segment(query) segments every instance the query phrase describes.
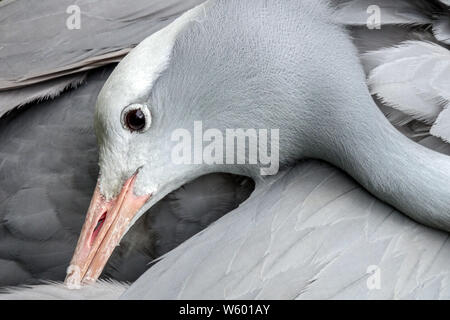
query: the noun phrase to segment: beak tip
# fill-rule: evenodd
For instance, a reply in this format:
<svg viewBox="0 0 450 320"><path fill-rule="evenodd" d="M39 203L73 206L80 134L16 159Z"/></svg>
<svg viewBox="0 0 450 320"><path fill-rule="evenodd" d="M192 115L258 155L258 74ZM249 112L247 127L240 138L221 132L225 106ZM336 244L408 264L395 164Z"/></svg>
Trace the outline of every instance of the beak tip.
<svg viewBox="0 0 450 320"><path fill-rule="evenodd" d="M81 287L81 271L79 267L75 265L70 265L67 269L67 274L66 278L64 282L65 286L69 289L80 289Z"/></svg>
<svg viewBox="0 0 450 320"><path fill-rule="evenodd" d="M94 283L101 273L115 247L119 244L122 237L126 232L130 222L151 196L150 194L139 196L134 195L134 182L137 175L133 175L124 184L121 191L115 198L108 200L102 195L98 183L95 189L81 233L70 265L67 269L67 275L64 283L67 288L72 289L79 289L82 285Z"/></svg>

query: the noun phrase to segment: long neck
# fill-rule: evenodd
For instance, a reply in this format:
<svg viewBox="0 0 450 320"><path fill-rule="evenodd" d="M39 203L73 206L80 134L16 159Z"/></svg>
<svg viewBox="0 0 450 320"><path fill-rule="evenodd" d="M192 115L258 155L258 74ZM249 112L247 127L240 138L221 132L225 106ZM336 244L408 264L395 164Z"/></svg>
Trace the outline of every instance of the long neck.
<svg viewBox="0 0 450 320"><path fill-rule="evenodd" d="M321 153L316 155L336 165L351 175L372 194L380 198L415 220L430 226L445 230L450 232L450 157L441 154L426 148L410 140L399 132L391 125L369 97L362 97L363 106L352 108L355 112L348 118L348 123L335 122L340 127L333 131L335 137L325 139L329 145L322 148Z"/></svg>
<svg viewBox="0 0 450 320"><path fill-rule="evenodd" d="M341 27L331 22L332 13L324 1L288 1L282 5L277 1L230 1L214 1L204 17L180 34L174 46L170 66L154 85L152 100L163 110L171 110L170 119L165 125L190 128L193 120L203 119L206 127L222 130L226 128L280 128L280 166L305 158L320 158L336 165L351 175L373 194L420 222L450 231L450 158L417 145L396 131L373 102L365 83L365 76L351 40ZM249 172L257 176L259 171ZM226 20L222 12L227 12Z"/></svg>

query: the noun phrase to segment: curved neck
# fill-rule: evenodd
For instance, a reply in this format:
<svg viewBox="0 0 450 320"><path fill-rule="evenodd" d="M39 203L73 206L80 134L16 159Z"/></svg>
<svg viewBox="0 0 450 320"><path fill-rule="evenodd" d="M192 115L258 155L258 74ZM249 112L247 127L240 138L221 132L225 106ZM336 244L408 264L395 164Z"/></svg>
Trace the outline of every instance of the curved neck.
<svg viewBox="0 0 450 320"><path fill-rule="evenodd" d="M353 44L341 27L331 22L332 12L324 1L288 1L285 7L274 1L252 1L252 7L246 1L217 1L210 7L200 23L193 23L179 34L173 48L170 65L153 86L151 98L155 115L161 110L171 110L170 116L164 121L165 130L191 127L194 120L203 119L206 127L222 130L229 128L253 128L280 129L280 167L308 157L323 159L345 170L373 194L420 222L450 231L450 158L427 149L407 139L390 124L372 100L365 83L365 76ZM259 167L238 166L244 173L258 177ZM324 51L324 44L333 49ZM224 166L214 170L229 170ZM223 12L227 12L227 18L223 19Z"/></svg>
<svg viewBox="0 0 450 320"><path fill-rule="evenodd" d="M380 198L415 220L430 226L450 231L450 157L428 149L410 140L392 126L371 99L366 99L368 105L357 108L365 113L354 112L361 117L352 119L352 126L343 125L336 133L333 146L328 147L329 152L318 155L325 160L334 164L344 170L374 195Z"/></svg>

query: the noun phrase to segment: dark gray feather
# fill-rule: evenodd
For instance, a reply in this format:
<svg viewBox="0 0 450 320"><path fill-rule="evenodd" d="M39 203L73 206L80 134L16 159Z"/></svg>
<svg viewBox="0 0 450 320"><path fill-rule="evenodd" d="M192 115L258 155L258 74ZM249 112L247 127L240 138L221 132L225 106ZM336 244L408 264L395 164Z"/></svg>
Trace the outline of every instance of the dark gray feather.
<svg viewBox="0 0 450 320"><path fill-rule="evenodd" d="M84 85L77 89L66 92L54 100L31 104L0 119L0 286L37 283L41 280L63 280L78 237L96 180L97 172L97 147L92 124L93 110L98 92L111 71L111 67L94 72L88 76ZM194 181L169 195L139 220L124 238L121 245L114 253L105 271L105 276L121 280L133 281L148 268L148 263L176 246L237 206L249 196L254 186L252 181L244 178L225 174L211 174Z"/></svg>

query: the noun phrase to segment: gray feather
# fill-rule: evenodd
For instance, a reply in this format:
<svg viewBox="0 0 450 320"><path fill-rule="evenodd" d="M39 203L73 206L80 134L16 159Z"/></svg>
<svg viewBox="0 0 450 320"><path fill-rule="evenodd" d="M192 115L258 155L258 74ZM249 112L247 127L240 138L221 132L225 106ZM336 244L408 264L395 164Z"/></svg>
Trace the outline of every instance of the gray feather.
<svg viewBox="0 0 450 320"><path fill-rule="evenodd" d="M422 120L428 123L433 123L442 110L443 104L448 101L448 93L450 89L450 51L435 44L417 41L407 41L398 46L367 53L362 56L365 65L371 70L369 74L368 81L372 94L376 94L384 103L405 113L418 120Z"/></svg>
<svg viewBox="0 0 450 320"><path fill-rule="evenodd" d="M369 7L375 5L380 8L381 25L400 24L409 24L413 25L420 24L426 24L431 22L430 18L425 13L423 9L426 4L422 1L416 1L398 0L394 1L386 0L353 0L339 4L336 14L336 20L341 23L348 25L352 25L365 26L371 13L367 11Z"/></svg>
<svg viewBox="0 0 450 320"><path fill-rule="evenodd" d="M149 35L165 26L186 10L201 2L200 0L178 1L153 1L135 0L131 6L121 1L97 1L94 6L90 1L84 0L75 2L81 11L80 22L80 29L69 29L65 24L71 14L66 12L67 8L75 3L70 0L54 0L47 3L25 0L1 3L0 38L0 58L3 62L0 67L0 90L11 89L94 68L120 60L130 49Z"/></svg>
<svg viewBox="0 0 450 320"><path fill-rule="evenodd" d="M450 273L448 269L450 246L447 234L420 225L371 196L341 171L319 162L307 161L278 175L269 183L259 185L252 196L238 208L167 254L131 286L121 298L128 299L199 299L207 297L211 299L319 299L344 299L353 298L370 299L435 298L450 299ZM379 266L381 283L380 289L371 290L366 284L370 275L367 270L370 265Z"/></svg>
<svg viewBox="0 0 450 320"><path fill-rule="evenodd" d="M111 69L98 72L88 77L85 85L74 91L66 92L55 100L38 103L39 107L29 106L0 119L0 259L18 263L20 267L17 272L20 276L15 277L11 275L11 268L0 268L1 285L34 284L40 279L62 280L79 232L95 181L97 170L97 153L91 118L96 95L109 74Z"/></svg>
<svg viewBox="0 0 450 320"><path fill-rule="evenodd" d="M430 131L431 134L442 139L443 140L448 143L450 143L450 102L444 106L443 110L439 115L434 124L431 128Z"/></svg>
<svg viewBox="0 0 450 320"><path fill-rule="evenodd" d="M75 88L83 82L86 77L86 73L77 73L79 74L65 76L60 78L47 81L28 86L20 89L14 89L6 91L0 91L0 117L12 110L34 101L46 100L55 98L63 91L70 88Z"/></svg>
<svg viewBox="0 0 450 320"><path fill-rule="evenodd" d="M254 188L253 180L227 174L210 174L199 178L174 191L159 202L134 224L112 255L104 271L103 276L122 281L134 281L149 268L148 264L155 259L168 252L224 215L234 209L250 195Z"/></svg>
<svg viewBox="0 0 450 320"><path fill-rule="evenodd" d="M450 20L449 16L445 16L437 20L433 25L433 34L435 35L436 39L444 43L449 45L450 43Z"/></svg>
<svg viewBox="0 0 450 320"><path fill-rule="evenodd" d="M97 175L97 148L92 126L93 110L98 92L111 71L112 67L90 74L78 89L65 92L53 101L36 102L19 110L15 110L0 120L0 286L38 283L42 280L63 280L80 231ZM238 206L253 191L253 184L251 180L225 174L211 174L192 182L169 195L142 217L122 240L105 269L103 277L131 281L139 277L148 267L149 262L167 252L223 215Z"/></svg>

